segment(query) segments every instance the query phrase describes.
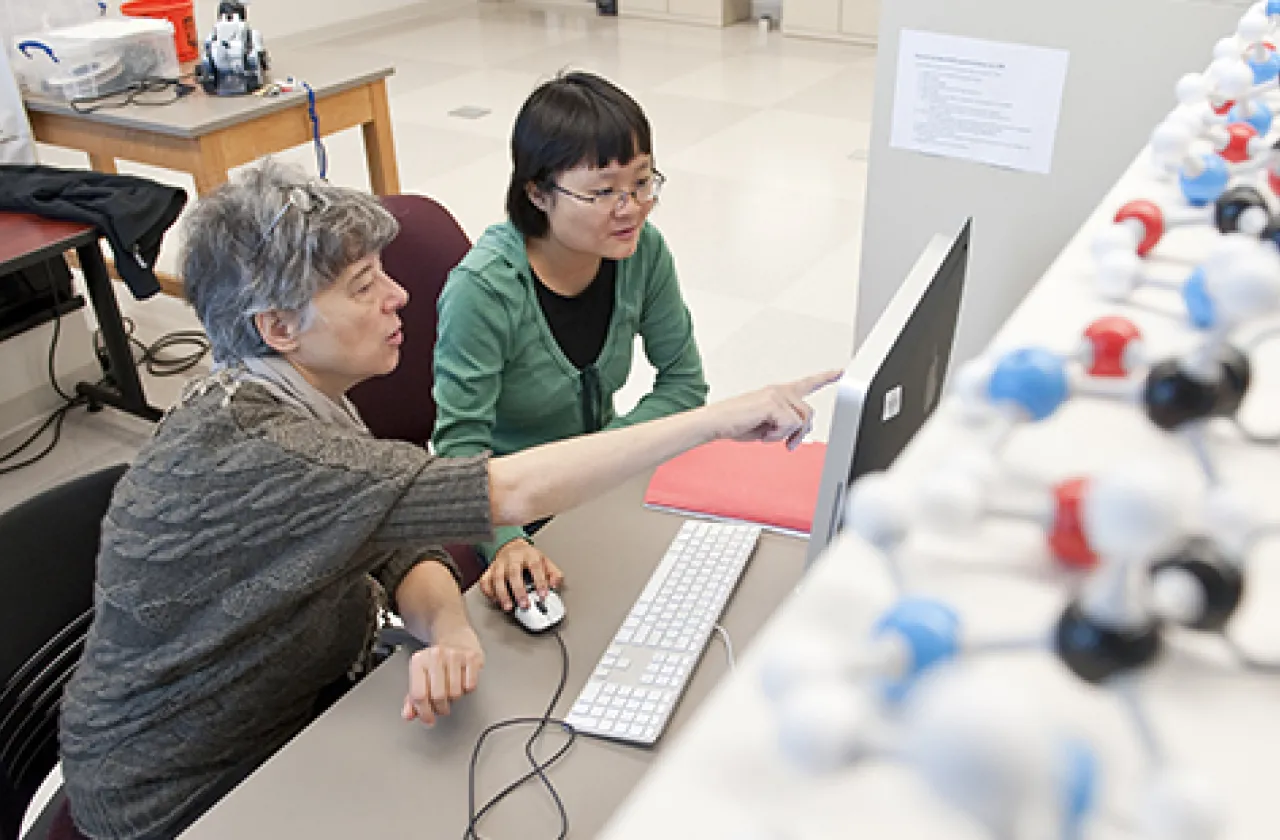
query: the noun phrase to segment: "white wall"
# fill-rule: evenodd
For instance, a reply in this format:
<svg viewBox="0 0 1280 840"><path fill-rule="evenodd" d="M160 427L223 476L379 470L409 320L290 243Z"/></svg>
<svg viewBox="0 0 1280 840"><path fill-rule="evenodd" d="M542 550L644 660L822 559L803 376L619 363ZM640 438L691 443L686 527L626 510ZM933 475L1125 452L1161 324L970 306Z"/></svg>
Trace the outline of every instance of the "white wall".
<svg viewBox="0 0 1280 840"><path fill-rule="evenodd" d="M903 0L882 5L856 334L859 345L932 235L955 232L966 215L975 216L968 284L953 359L964 360L978 353L1143 145L1157 122L1175 103L1173 87L1180 74L1207 66L1215 40L1231 33L1249 2L1187 2L1183 0L1073 0L1059 3L1019 0ZM888 147L899 36L902 27L1066 49L1070 60L1051 174L1015 173L968 162L930 157Z"/></svg>
<svg viewBox="0 0 1280 840"><path fill-rule="evenodd" d="M247 0L250 19L255 27L262 29L269 42L271 38L281 38L364 18L375 18L378 14L427 6L433 0ZM86 14L93 14L94 0L0 0L0 29L12 14L22 21L39 20L43 14L71 15L58 20L78 20L77 11L83 5ZM196 25L204 37L216 21L218 0L195 0ZM123 0L107 0L114 13Z"/></svg>
<svg viewBox="0 0 1280 840"><path fill-rule="evenodd" d="M269 51L273 40L296 35L318 29L333 27L352 20L362 19L362 24L368 25L380 14L425 5L424 0L250 0L248 7L249 18L253 26L262 31ZM218 0L196 0L195 7L198 28L203 38L216 20Z"/></svg>

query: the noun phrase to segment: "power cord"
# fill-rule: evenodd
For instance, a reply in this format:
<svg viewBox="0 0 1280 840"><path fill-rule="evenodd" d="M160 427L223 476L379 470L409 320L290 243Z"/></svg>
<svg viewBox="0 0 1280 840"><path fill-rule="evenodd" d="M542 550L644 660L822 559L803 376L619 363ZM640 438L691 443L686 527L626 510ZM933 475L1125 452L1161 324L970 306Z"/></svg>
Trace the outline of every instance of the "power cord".
<svg viewBox="0 0 1280 840"><path fill-rule="evenodd" d="M29 437L15 448L0 456L0 476L16 472L37 462L49 454L59 443L63 423L67 414L74 408L84 405L88 402L82 397L76 397L51 413ZM28 448L48 429L52 424L54 428L53 437L45 448L37 454L17 464L7 464L7 462L15 458Z"/></svg>
<svg viewBox="0 0 1280 840"><path fill-rule="evenodd" d="M317 161L318 175L321 180L327 180L327 169L328 165L327 152L321 138L319 119L317 111L317 98L314 90L308 82L302 80L301 84L307 94L308 104L308 114L312 127L313 143Z"/></svg>
<svg viewBox="0 0 1280 840"><path fill-rule="evenodd" d="M135 337L136 323L126 315L122 320L125 332L131 346L139 351L134 360L135 366L144 367L149 374L156 377L175 376L193 368L210 352L210 344L205 334L198 330L179 330L164 334L148 346ZM93 337L95 353L105 366L107 357L100 330L96 330ZM195 349L183 355L166 355L162 352L186 345Z"/></svg>
<svg viewBox="0 0 1280 840"><path fill-rule="evenodd" d="M67 403L75 401L76 397L65 392L57 381L55 367L55 355L61 332L61 303L57 280L50 284L51 293L53 298L53 322L51 342L47 362L47 370L50 383L54 391Z"/></svg>
<svg viewBox="0 0 1280 840"><path fill-rule="evenodd" d="M307 96L307 112L311 127L312 140L316 158L318 175L321 180L327 180L328 160L326 148L322 140L317 105L317 96L312 86L306 80L299 80L291 75L266 85L255 92L257 96L273 97L293 92L300 86Z"/></svg>
<svg viewBox="0 0 1280 840"><path fill-rule="evenodd" d="M51 412L29 436L14 448L0 455L0 476L16 472L38 462L54 450L59 443L64 421L72 409L88 405L86 397L67 393L58 381L56 374L56 353L60 338L62 311L59 291L55 282L52 288L53 302L53 325L47 360L47 371L51 387L64 401L63 405ZM178 375L191 369L201 361L210 349L207 337L199 330L180 330L163 335L147 346L133 336L136 325L131 318L122 318L130 344L142 351L140 357L134 360L137 366L144 366L149 374L158 377ZM17 463L9 463L29 449L51 426L54 433L46 446L36 454ZM93 337L95 352L100 360L106 358L100 330L96 330ZM170 356L162 352L179 346L192 346L195 350L184 355ZM98 381L99 386L109 379L109 374Z"/></svg>
<svg viewBox="0 0 1280 840"><path fill-rule="evenodd" d="M65 403L55 410L21 443L14 448L0 455L0 475L10 474L36 463L53 451L59 442L64 421L71 409L87 404L85 397L66 393L57 381L55 359L61 331L61 304L56 280L51 286L53 298L53 325L47 360L47 371L52 388ZM53 435L49 443L38 453L16 464L9 463L22 454L51 427L53 427Z"/></svg>
<svg viewBox="0 0 1280 840"><path fill-rule="evenodd" d="M569 663L569 655L564 640L557 629L552 632L560 648L562 659L562 668L557 688L543 715L539 717L512 718L492 724L483 731L477 740L470 761L468 775L468 807L469 821L462 840L484 840L478 831L478 822L500 802L516 789L536 777L547 790L559 812L561 827L557 840L565 840L569 830L568 816L561 798L544 772L566 754L576 740L578 733L569 723L551 716L563 693L567 682ZM478 810L476 809L475 780L476 766L482 746L491 733L517 725L537 725L525 746L525 753L532 769L491 798ZM539 761L534 754L534 746L549 725L558 725L568 738L547 760Z"/></svg>
<svg viewBox="0 0 1280 840"><path fill-rule="evenodd" d="M183 373L195 367L210 351L210 344L203 332L196 330L184 330L169 333L161 336L150 345L145 347L141 361L150 375L157 377L171 376ZM183 346L189 346L196 349L184 355L172 356L162 356L161 351ZM134 344L141 345L136 339Z"/></svg>

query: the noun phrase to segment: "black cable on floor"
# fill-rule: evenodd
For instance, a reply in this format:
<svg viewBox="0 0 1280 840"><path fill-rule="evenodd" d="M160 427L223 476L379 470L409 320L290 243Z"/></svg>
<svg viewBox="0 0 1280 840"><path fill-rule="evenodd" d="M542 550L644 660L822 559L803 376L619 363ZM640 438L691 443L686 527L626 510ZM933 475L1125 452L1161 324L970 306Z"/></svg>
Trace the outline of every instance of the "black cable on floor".
<svg viewBox="0 0 1280 840"><path fill-rule="evenodd" d="M55 392L68 404L77 398L63 391L56 378L55 365L56 349L59 341L61 329L61 314L58 287L56 279L51 285L51 289L54 303L53 310L53 332L50 345L47 362L48 377Z"/></svg>
<svg viewBox="0 0 1280 840"><path fill-rule="evenodd" d="M10 474L38 462L52 451L59 442L63 423L70 410L87 402L84 398L66 393L57 381L56 372L56 352L60 337L62 313L56 281L52 286L53 304L53 321L52 334L47 357L47 370L51 387L65 403L48 415L38 428L21 443L4 454L0 454L0 466L0 475ZM53 425L53 436L48 445L37 454L17 464L7 464L26 450L48 430Z"/></svg>
<svg viewBox="0 0 1280 840"><path fill-rule="evenodd" d="M160 337L145 348L141 362L152 376L161 377L177 375L185 372L196 366L210 350L210 344L204 333L198 330L182 330L168 333ZM183 355L168 356L162 355L162 351L184 346L191 347L195 349Z"/></svg>
<svg viewBox="0 0 1280 840"><path fill-rule="evenodd" d="M34 464L52 452L59 442L64 421L71 410L88 403L84 397L67 393L58 382L56 372L56 353L60 338L62 315L58 291L55 284L53 291L53 319L52 334L47 357L47 371L51 387L65 403L50 413L35 431L16 447L0 456L0 475L9 474ZM210 347L207 337L199 330L176 331L161 336L149 346L133 337L135 325L131 319L123 318L125 330L131 344L140 349L141 356L134 360L137 366L144 366L149 374L158 377L178 375L195 367L209 351ZM16 464L7 464L33 445L52 425L54 434L49 442L39 453ZM194 348L190 353L169 356L164 352L183 345ZM94 333L95 351L101 356L104 352L100 329ZM99 384L107 382L105 377Z"/></svg>
<svg viewBox="0 0 1280 840"><path fill-rule="evenodd" d="M201 330L180 330L164 334L148 345L135 337L136 324L131 318L123 317L122 321L129 344L139 352L133 359L135 366L144 367L149 375L163 377L181 374L195 367L211 351L207 336ZM101 338L101 330L94 332L95 353L102 357L105 353ZM165 355L163 351L182 346L195 348L183 355Z"/></svg>
<svg viewBox="0 0 1280 840"><path fill-rule="evenodd" d="M556 840L563 840L568 836L569 822L564 803L544 772L566 754L577 738L577 732L568 722L550 717L562 695L567 682L569 659L567 648L558 630L553 632L561 651L562 667L557 688L543 715L539 717L512 718L492 724L483 731L477 741L470 760L468 775L468 807L469 821L463 836L464 840L483 840L477 829L480 820L512 792L535 777L539 779L555 803L560 816L561 831ZM492 732L518 725L536 725L535 731L525 743L525 752L532 769L491 798L477 811L475 791L475 774L478 757L484 742ZM568 737L565 743L545 761L538 761L533 752L534 746L548 726L553 724L559 726Z"/></svg>
<svg viewBox="0 0 1280 840"><path fill-rule="evenodd" d="M136 325L132 319L125 317L122 321L129 342L141 351L140 357L133 360L136 366L144 367L150 375L157 377L173 376L187 372L199 364L210 350L210 343L201 330L179 330L161 336L149 345L145 345L133 336ZM53 411L30 436L13 449L0 455L0 465L4 465L21 455L52 426L53 436L49 443L37 454L19 463L0 467L0 475L12 473L31 465L48 455L58 444L65 419L70 410L88 403L84 397L67 393L58 382L56 372L56 353L60 338L62 317L60 291L56 282L51 285L53 318L52 333L47 359L47 373L51 387L65 403ZM101 359L106 356L100 329L93 334L94 353ZM189 347L194 349L186 353L170 355L174 348ZM106 377L97 384L106 383Z"/></svg>
<svg viewBox="0 0 1280 840"><path fill-rule="evenodd" d="M86 403L83 397L76 397L51 413L39 427L19 446L0 456L0 465L16 457L36 440L53 424L54 429L53 436L48 445L37 454L17 464L0 467L0 475L12 473L38 462L52 451L59 442L63 423L70 410Z"/></svg>

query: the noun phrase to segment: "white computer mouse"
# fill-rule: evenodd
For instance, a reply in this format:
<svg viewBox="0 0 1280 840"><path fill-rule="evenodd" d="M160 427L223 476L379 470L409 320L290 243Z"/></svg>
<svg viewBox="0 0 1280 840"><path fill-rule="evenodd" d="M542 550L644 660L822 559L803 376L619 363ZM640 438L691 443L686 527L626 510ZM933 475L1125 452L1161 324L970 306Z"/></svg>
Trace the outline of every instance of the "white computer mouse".
<svg viewBox="0 0 1280 840"><path fill-rule="evenodd" d="M530 577L526 571L526 585L530 606L526 609L516 605L513 609L511 615L529 633L542 633L560 624L565 616L563 601L555 591L549 591L545 597L539 595Z"/></svg>

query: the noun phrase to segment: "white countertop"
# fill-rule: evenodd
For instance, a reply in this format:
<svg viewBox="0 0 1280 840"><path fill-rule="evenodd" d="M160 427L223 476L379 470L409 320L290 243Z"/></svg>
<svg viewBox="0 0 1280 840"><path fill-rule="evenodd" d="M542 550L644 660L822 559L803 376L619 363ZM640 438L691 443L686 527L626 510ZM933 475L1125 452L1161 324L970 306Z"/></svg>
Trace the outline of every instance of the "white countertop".
<svg viewBox="0 0 1280 840"><path fill-rule="evenodd" d="M901 765L877 760L827 775L810 775L786 763L778 748L776 716L759 685L765 652L810 644L857 646L893 597L883 565L860 540L841 537L813 568L741 660L736 673L721 684L618 813L604 836L612 840L688 837L826 838L844 836L900 840L986 836L927 792L921 781ZM1176 630L1167 633L1164 656L1140 683L1151 718L1174 766L1190 766L1212 780L1229 816L1223 840L1274 838L1280 824L1280 800L1274 790L1280 756L1280 679L1242 671L1219 637ZM1066 602L1073 583L1053 568L1039 531L1029 524L990 522L972 537L946 543L935 538L912 540L903 557L909 593L938 596L958 609L969 641L1049 633ZM1187 328L1149 307L1176 312L1181 304L1173 292L1143 290L1130 305L1109 304L1092 294L1090 242L1124 201L1148 197L1167 207L1176 200L1175 186L1155 180L1144 150L995 338L989 350L1035 344L1068 352L1091 320L1105 314L1124 314L1142 327L1150 354L1163 359L1195 340ZM1039 485L1139 460L1161 465L1192 517L1207 485L1190 449L1176 437L1160 433L1137 408L1103 399L1075 399L1044 424L1020 427L1004 450L1005 488L1025 479ZM1116 825L1132 818L1144 780L1142 749L1116 695L1077 680L1046 650L984 656L969 663L1034 694L1055 722L1090 741L1101 761L1101 817L1085 832L1089 840L1136 837ZM1265 520L1280 523L1280 448L1248 445L1228 421L1214 421L1207 440L1225 484L1248 495ZM1260 652L1280 658L1280 544L1280 538L1261 542L1250 557L1245 601L1231 625L1235 635ZM937 464L967 439L952 405L944 403L896 464L894 473L908 479ZM1254 383L1241 414L1258 428L1280 431L1280 342L1264 344L1253 357ZM1173 230L1149 262L1155 274L1182 279L1216 234L1206 231Z"/></svg>

